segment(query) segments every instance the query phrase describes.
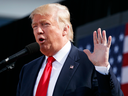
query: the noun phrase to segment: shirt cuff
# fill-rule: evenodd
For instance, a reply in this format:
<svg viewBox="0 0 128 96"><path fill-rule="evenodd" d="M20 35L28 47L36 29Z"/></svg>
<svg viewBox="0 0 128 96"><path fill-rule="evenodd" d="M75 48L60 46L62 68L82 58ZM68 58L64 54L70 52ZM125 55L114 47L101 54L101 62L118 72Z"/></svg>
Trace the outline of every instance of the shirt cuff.
<svg viewBox="0 0 128 96"><path fill-rule="evenodd" d="M100 73L104 75L108 75L110 67L110 63L107 67L95 66L95 69Z"/></svg>

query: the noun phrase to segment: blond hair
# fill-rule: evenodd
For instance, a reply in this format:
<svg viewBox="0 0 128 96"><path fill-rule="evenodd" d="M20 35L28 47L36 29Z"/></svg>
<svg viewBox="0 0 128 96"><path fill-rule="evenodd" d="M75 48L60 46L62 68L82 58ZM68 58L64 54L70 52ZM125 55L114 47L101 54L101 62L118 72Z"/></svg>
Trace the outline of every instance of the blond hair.
<svg viewBox="0 0 128 96"><path fill-rule="evenodd" d="M30 15L30 18L33 19L33 16L36 14L44 15L47 14L53 14L51 13L55 10L57 13L57 20L60 24L60 22L66 24L64 25L68 25L69 26L69 30L68 35L69 40L73 42L73 32L72 25L70 21L70 14L68 8L66 6L56 3L51 3L53 4L48 4L37 7Z"/></svg>

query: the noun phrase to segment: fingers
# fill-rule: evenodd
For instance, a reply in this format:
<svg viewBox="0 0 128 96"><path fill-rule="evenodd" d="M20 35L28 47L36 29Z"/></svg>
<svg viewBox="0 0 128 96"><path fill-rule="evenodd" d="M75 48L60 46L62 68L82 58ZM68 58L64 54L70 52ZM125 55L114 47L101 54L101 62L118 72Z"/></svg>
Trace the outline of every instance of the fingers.
<svg viewBox="0 0 128 96"><path fill-rule="evenodd" d="M93 36L93 40L94 44L95 44L99 43L97 41L97 35L96 31L94 31Z"/></svg>
<svg viewBox="0 0 128 96"><path fill-rule="evenodd" d="M94 30L93 37L94 44L100 44L104 41L102 39L101 28L98 28L97 32L96 34L96 30L95 32ZM97 35L98 32L98 37Z"/></svg>
<svg viewBox="0 0 128 96"><path fill-rule="evenodd" d="M110 35L108 38L108 42L107 47L110 48L111 44L112 38Z"/></svg>
<svg viewBox="0 0 128 96"><path fill-rule="evenodd" d="M98 37L97 41L99 44L102 43L102 39L101 28L98 28L97 33L98 31Z"/></svg>
<svg viewBox="0 0 128 96"><path fill-rule="evenodd" d="M102 36L103 34L102 43L106 45L107 44L106 31L104 30L103 29Z"/></svg>
<svg viewBox="0 0 128 96"><path fill-rule="evenodd" d="M93 36L93 40L94 44L101 44L108 45L106 46L110 48L111 44L111 41L112 37L110 36L109 35L108 42L107 44L106 31L104 29L101 34L101 28L98 28L97 33L95 32L97 31L94 31ZM98 36L97 37L97 35L98 35Z"/></svg>

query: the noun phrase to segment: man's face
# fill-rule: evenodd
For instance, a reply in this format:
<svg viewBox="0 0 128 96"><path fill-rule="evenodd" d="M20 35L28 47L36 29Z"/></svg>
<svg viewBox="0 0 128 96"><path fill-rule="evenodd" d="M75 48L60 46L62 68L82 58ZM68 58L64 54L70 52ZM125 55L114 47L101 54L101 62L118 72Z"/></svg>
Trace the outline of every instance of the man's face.
<svg viewBox="0 0 128 96"><path fill-rule="evenodd" d="M40 51L45 55L50 56L56 54L65 44L68 40L66 36L63 34L65 33L63 29L64 28L60 28L57 21L55 16L53 15L41 15L38 14L34 15L34 16L32 20L32 26L34 34L36 41L40 46Z"/></svg>

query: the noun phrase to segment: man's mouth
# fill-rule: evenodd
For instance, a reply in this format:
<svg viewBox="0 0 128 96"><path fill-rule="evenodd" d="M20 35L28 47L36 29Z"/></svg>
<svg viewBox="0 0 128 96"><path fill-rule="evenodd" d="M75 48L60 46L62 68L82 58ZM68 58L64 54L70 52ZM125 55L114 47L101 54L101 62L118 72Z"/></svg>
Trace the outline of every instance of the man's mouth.
<svg viewBox="0 0 128 96"><path fill-rule="evenodd" d="M40 43L44 43L45 41L45 39L41 37L40 36L39 41Z"/></svg>
<svg viewBox="0 0 128 96"><path fill-rule="evenodd" d="M45 39L41 38L40 37L39 41L43 41Z"/></svg>

